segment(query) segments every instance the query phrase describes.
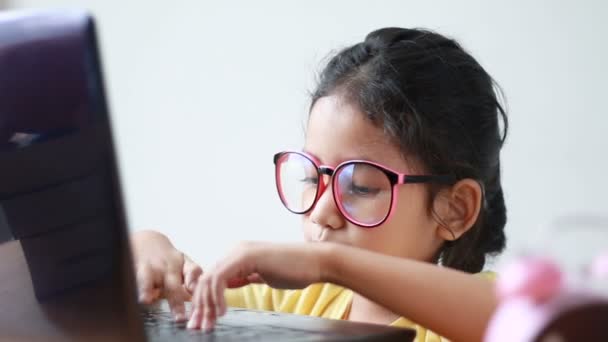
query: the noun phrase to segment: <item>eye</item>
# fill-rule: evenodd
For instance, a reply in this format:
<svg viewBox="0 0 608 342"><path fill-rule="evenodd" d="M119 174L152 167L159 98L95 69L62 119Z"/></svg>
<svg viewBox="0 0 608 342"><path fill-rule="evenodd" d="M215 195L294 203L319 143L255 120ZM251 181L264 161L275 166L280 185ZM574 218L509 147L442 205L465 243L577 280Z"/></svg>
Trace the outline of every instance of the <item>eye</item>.
<svg viewBox="0 0 608 342"><path fill-rule="evenodd" d="M302 179L300 179L301 184L302 183L312 185L317 185L318 183L318 177L306 177Z"/></svg>
<svg viewBox="0 0 608 342"><path fill-rule="evenodd" d="M364 186L360 186L353 183L352 182L349 191L351 194L364 197L377 195L380 191L380 189L379 188L375 188Z"/></svg>

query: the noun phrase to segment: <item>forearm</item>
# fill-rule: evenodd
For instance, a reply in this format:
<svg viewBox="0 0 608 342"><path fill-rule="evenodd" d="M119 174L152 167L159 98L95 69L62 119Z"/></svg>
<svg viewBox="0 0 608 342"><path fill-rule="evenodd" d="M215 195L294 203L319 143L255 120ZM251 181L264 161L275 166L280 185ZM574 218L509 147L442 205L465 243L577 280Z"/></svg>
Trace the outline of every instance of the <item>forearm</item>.
<svg viewBox="0 0 608 342"><path fill-rule="evenodd" d="M400 315L409 318L443 336L458 341L478 341L482 339L485 328L497 304L492 283L484 279L465 273L427 263L384 255L352 247L333 244L327 244L324 248L325 262L323 280L347 287Z"/></svg>

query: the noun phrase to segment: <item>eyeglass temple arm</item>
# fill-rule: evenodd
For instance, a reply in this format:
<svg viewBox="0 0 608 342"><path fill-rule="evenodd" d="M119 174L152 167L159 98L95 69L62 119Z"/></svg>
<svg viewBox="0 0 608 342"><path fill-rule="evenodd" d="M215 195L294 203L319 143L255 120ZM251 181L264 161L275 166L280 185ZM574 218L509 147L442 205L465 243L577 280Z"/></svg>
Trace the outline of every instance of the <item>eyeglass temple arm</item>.
<svg viewBox="0 0 608 342"><path fill-rule="evenodd" d="M454 181L454 177L450 175L406 175L403 180L403 184L410 183L428 183L432 182L448 184Z"/></svg>

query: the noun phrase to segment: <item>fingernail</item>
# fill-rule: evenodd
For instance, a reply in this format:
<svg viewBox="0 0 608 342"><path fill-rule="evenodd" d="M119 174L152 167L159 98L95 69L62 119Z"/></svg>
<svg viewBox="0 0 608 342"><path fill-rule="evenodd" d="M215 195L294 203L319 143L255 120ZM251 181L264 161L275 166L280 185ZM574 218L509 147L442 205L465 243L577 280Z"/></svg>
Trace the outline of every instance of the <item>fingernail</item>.
<svg viewBox="0 0 608 342"><path fill-rule="evenodd" d="M177 312L179 313L175 313L175 320L179 322L180 321L185 321L186 317L185 318L185 314L181 313Z"/></svg>
<svg viewBox="0 0 608 342"><path fill-rule="evenodd" d="M192 317L188 322L187 327L189 329L194 329L195 325L194 320Z"/></svg>
<svg viewBox="0 0 608 342"><path fill-rule="evenodd" d="M208 320L206 319L204 319L202 323L202 327L203 331L208 332Z"/></svg>

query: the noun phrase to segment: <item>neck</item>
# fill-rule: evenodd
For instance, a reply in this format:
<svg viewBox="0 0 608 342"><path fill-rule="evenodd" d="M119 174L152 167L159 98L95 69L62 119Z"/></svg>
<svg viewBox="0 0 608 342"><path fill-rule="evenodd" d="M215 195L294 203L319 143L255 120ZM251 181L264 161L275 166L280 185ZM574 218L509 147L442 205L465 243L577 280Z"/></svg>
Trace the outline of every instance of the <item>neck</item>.
<svg viewBox="0 0 608 342"><path fill-rule="evenodd" d="M350 311L348 316L348 320L353 321L386 325L390 324L400 317L400 316L396 314L376 303L354 292Z"/></svg>

